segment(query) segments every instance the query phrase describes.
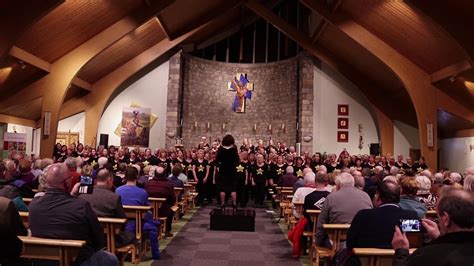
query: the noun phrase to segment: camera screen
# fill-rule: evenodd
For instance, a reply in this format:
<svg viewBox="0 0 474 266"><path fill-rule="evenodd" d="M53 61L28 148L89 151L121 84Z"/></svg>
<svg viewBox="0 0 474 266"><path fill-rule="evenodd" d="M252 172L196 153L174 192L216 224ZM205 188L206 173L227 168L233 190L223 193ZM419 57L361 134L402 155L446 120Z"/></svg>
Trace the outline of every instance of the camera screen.
<svg viewBox="0 0 474 266"><path fill-rule="evenodd" d="M403 219L401 220L400 221L400 227L403 232L420 232L421 230L421 223L419 220L413 219L406 219L408 220Z"/></svg>

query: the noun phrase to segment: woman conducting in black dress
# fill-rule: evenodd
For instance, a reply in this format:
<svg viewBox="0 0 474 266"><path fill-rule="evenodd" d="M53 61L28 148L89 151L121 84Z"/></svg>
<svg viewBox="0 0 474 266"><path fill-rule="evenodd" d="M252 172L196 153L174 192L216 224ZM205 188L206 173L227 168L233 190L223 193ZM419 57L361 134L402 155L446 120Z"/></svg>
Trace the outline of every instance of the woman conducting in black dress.
<svg viewBox="0 0 474 266"><path fill-rule="evenodd" d="M234 138L230 135L226 135L223 139L221 145L218 150L216 156L216 164L218 167L218 177L216 181L217 188L219 192L222 205L221 207L224 208L225 203L225 199L226 193L230 193L231 195L233 207L235 210L236 206L236 200L237 182L238 184L237 176L236 167L239 162L239 158Z"/></svg>

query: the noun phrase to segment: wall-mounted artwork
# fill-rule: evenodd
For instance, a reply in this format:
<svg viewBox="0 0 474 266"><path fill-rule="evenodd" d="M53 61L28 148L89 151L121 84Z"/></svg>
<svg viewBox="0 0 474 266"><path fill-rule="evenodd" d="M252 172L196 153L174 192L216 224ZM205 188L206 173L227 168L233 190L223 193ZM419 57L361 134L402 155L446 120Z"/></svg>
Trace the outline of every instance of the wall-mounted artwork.
<svg viewBox="0 0 474 266"><path fill-rule="evenodd" d="M57 135L56 139L56 143L61 143L61 145L65 145L69 146L69 144L73 144L73 143L77 144L79 141L80 133L78 132L58 132Z"/></svg>
<svg viewBox="0 0 474 266"><path fill-rule="evenodd" d="M250 83L247 78L247 75L243 73L237 73L229 83L228 81L228 89L231 91L235 91L236 93L233 104L233 111L239 113L244 113L245 111L246 100L248 99L250 100L252 96L253 87L253 83Z"/></svg>
<svg viewBox="0 0 474 266"><path fill-rule="evenodd" d="M349 132L347 131L338 131L337 134L337 142L348 142L349 138Z"/></svg>
<svg viewBox="0 0 474 266"><path fill-rule="evenodd" d="M340 117L337 119L338 129L348 129L349 127L349 120L346 116L346 118L342 117Z"/></svg>
<svg viewBox="0 0 474 266"><path fill-rule="evenodd" d="M339 104L338 107L338 115L341 116L348 116L349 114L349 105L345 104Z"/></svg>
<svg viewBox="0 0 474 266"><path fill-rule="evenodd" d="M122 112L121 135L121 146L129 146L148 147L149 143L150 121L151 108L124 107Z"/></svg>

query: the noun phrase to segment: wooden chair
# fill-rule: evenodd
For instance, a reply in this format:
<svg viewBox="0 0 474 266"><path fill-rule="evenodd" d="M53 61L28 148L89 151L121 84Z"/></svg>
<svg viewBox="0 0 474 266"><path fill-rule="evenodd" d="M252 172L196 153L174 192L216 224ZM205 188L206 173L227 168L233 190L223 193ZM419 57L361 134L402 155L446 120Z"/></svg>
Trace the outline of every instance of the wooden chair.
<svg viewBox="0 0 474 266"><path fill-rule="evenodd" d="M50 260L59 261L59 266L66 266L70 265L74 262L78 255L81 248L85 246L86 242L79 240L70 240L50 239L31 237L19 236L23 243L23 251L20 258L35 259Z"/></svg>
<svg viewBox="0 0 474 266"><path fill-rule="evenodd" d="M115 238L121 231L123 227L127 220L123 218L117 218L99 217L98 219L104 228L104 233L106 237L107 241L107 251L117 255L122 254L122 256L116 256L120 258L120 266L124 265L124 261L126 257L125 254L131 253L132 257L131 263L135 264L139 264L139 260L136 256L137 252L135 244L129 244L122 247L117 248L115 245Z"/></svg>
<svg viewBox="0 0 474 266"><path fill-rule="evenodd" d="M396 250L390 249L367 248L354 248L353 250L354 254L358 256L361 260L367 259L367 262L362 265L373 266L388 265L392 265L392 261ZM411 254L417 249L410 249L409 252ZM381 261L384 260L383 262Z"/></svg>
<svg viewBox="0 0 474 266"><path fill-rule="evenodd" d="M313 261L313 265L319 265L319 263L321 258L327 258L329 261L333 257L340 248L340 243L346 240L348 231L350 227L350 224L324 224L323 227L324 231L328 234L329 238L332 242L332 247L330 248L317 246L315 241L313 244L315 252L315 256Z"/></svg>
<svg viewBox="0 0 474 266"><path fill-rule="evenodd" d="M166 198L157 198L149 197L148 199L151 204L152 207L153 217L154 220L159 220L160 222L160 228L159 235L159 239L162 239L166 226L166 217L160 217L159 214L159 209L166 200Z"/></svg>
<svg viewBox="0 0 474 266"><path fill-rule="evenodd" d="M151 210L151 206L141 206L123 205L123 206L127 219L135 219L135 235L137 240L139 241L141 249L140 251L139 258L143 257L146 251L146 239L143 239L143 237L142 220L147 212Z"/></svg>

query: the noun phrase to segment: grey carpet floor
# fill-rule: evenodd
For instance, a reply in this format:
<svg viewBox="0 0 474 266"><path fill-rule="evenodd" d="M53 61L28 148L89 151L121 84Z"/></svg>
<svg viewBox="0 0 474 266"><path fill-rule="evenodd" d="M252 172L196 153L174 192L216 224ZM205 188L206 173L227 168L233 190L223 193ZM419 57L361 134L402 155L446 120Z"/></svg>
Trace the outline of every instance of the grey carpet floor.
<svg viewBox="0 0 474 266"><path fill-rule="evenodd" d="M209 230L209 214L212 209L211 207L200 208L192 217L191 219L170 242L161 254L161 260L155 262L153 265L204 265L208 266L217 265L241 266L272 265L285 265L292 266L301 265L299 261L292 259L292 249L290 245L277 224L273 223L272 215L266 213L263 209L256 209L255 232L219 231L213 231Z"/></svg>

